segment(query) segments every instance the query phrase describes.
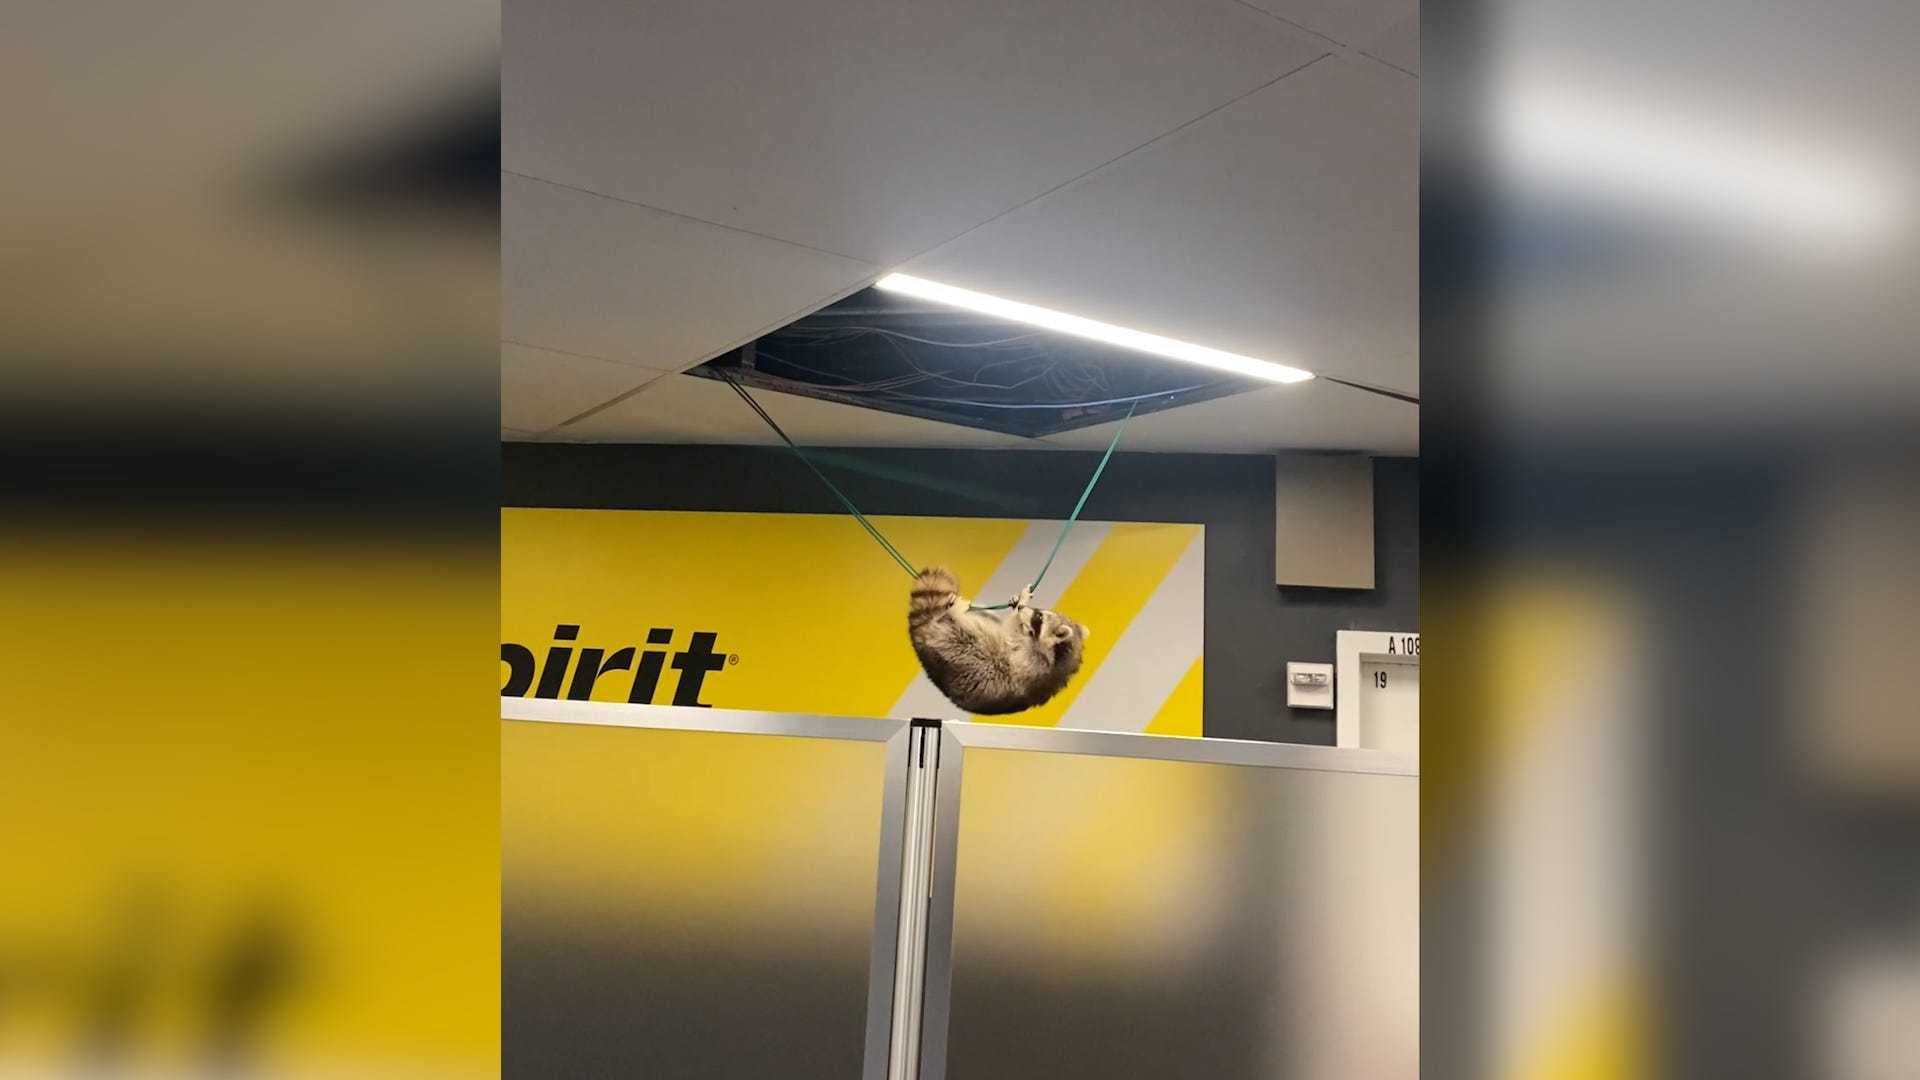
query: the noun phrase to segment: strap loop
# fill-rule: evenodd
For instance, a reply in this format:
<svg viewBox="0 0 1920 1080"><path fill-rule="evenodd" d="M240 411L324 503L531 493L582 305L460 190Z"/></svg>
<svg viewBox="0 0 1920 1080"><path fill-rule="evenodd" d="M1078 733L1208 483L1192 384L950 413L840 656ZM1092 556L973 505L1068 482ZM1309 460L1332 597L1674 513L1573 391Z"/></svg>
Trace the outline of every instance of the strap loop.
<svg viewBox="0 0 1920 1080"><path fill-rule="evenodd" d="M865 530L869 533L910 577L917 576L919 571L904 557L810 459L761 406L748 395L744 388L723 374L723 378L735 391L785 443L790 450L813 472Z"/></svg>
<svg viewBox="0 0 1920 1080"><path fill-rule="evenodd" d="M880 532L815 464L758 403L732 377L721 371L720 376L781 439L785 444L821 481L856 520L910 576L917 576L919 572ZM1047 558L1029 588L1036 591L1057 556L1104 471L1125 428L1137 409L1137 398L1130 406L1061 531ZM972 610L992 611L1009 608L1013 605L1009 602L988 606L973 605Z"/></svg>
<svg viewBox="0 0 1920 1080"><path fill-rule="evenodd" d="M1079 498L1040 571L1029 587L1031 591L1037 591L1041 582L1054 561L1104 471L1127 424L1133 416L1139 402L1135 401L1121 422L1101 459ZM1000 610L1013 606L1009 602L990 606L975 606L974 610Z"/></svg>

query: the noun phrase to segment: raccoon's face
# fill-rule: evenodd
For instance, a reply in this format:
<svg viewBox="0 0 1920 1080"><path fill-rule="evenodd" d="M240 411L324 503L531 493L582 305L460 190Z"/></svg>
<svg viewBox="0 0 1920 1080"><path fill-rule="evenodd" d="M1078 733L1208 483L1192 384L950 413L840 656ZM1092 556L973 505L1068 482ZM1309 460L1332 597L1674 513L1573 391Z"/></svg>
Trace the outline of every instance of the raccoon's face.
<svg viewBox="0 0 1920 1080"><path fill-rule="evenodd" d="M1071 619L1052 611L1035 610L1030 617L1030 630L1035 640L1051 651L1056 661L1079 655L1087 636L1086 628Z"/></svg>

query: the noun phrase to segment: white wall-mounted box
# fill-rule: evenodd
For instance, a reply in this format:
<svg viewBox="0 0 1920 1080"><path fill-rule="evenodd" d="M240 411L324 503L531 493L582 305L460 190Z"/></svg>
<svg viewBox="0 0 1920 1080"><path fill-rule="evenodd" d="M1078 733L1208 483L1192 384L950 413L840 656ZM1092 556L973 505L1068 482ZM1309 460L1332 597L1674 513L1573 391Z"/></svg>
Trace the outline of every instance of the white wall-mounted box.
<svg viewBox="0 0 1920 1080"><path fill-rule="evenodd" d="M1336 636L1336 746L1393 750L1417 755L1419 748L1419 633L1372 631L1337 631Z"/></svg>

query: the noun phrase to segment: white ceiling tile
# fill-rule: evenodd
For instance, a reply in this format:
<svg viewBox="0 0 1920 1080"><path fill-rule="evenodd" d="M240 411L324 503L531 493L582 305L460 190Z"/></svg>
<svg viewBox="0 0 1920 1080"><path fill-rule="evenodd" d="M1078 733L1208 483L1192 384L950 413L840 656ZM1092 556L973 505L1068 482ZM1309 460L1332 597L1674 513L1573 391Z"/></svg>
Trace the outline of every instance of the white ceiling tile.
<svg viewBox="0 0 1920 1080"><path fill-rule="evenodd" d="M1380 453L1417 455L1419 443L1418 406L1318 380L1312 382L1253 391L1138 417L1129 422L1117 449L1154 452L1264 453L1279 450L1366 450ZM1046 444L1063 448L1104 450L1118 424L1106 424L1046 437Z"/></svg>
<svg viewBox="0 0 1920 1080"><path fill-rule="evenodd" d="M878 274L877 267L547 183L506 174L502 180L502 336L512 341L665 370L681 370L819 307Z"/></svg>
<svg viewBox="0 0 1920 1080"><path fill-rule="evenodd" d="M501 430L501 441L506 442L517 442L534 441L534 432L511 428L503 426Z"/></svg>
<svg viewBox="0 0 1920 1080"><path fill-rule="evenodd" d="M507 343L501 345L501 427L529 433L540 432L661 376L659 372L598 359Z"/></svg>
<svg viewBox="0 0 1920 1080"><path fill-rule="evenodd" d="M626 400L548 435L550 440L582 442L689 443L780 445L779 440L729 387L714 380L686 375L665 376ZM755 398L796 442L803 445L974 448L1032 448L1033 442L1018 437L785 394L753 390Z"/></svg>
<svg viewBox="0 0 1920 1080"><path fill-rule="evenodd" d="M1373 38L1362 42L1360 48L1369 55L1393 66L1417 75L1420 71L1420 17L1416 12L1403 18Z"/></svg>
<svg viewBox="0 0 1920 1080"><path fill-rule="evenodd" d="M1348 46L1364 48L1389 28L1418 12L1418 0L1246 0L1254 6Z"/></svg>
<svg viewBox="0 0 1920 1080"><path fill-rule="evenodd" d="M892 0L783 0L758 3L631 4L612 0L518 0L503 11L503 159L506 169L883 264L897 262L1018 205L1316 57L1325 45L1233 0L1059 0L1044 4L897 3Z"/></svg>
<svg viewBox="0 0 1920 1080"><path fill-rule="evenodd" d="M1414 393L1418 390L1417 82L1391 71L1326 60L1220 111L1200 123L914 261L907 268L925 277L1198 343Z"/></svg>
<svg viewBox="0 0 1920 1080"><path fill-rule="evenodd" d="M912 264L923 275L1195 341L1417 393L1417 83L1371 62L1326 60L1177 131L1171 130L1327 51L1328 45L1234 0L1126 0L1122 14L1099 0L999 7L807 0L761 5L678 5L672 13L597 0L519 0L507 8L503 150L508 168L559 182L503 177L503 338L585 356L503 350L503 436L583 441L770 443L776 440L726 387L704 379L664 377L575 425L544 429L639 386L648 374L593 359L681 370L846 294L897 261L1062 184L1066 185ZM1134 420L1126 449L1259 452L1292 447L1417 452L1417 407L1324 382L1236 396ZM800 441L814 445L1036 447L1035 441L787 395L763 394L765 405ZM1397 67L1418 64L1413 1L1248 0ZM1048 438L1046 444L1103 448L1111 427ZM1166 137L1106 167L1094 168L1161 134Z"/></svg>

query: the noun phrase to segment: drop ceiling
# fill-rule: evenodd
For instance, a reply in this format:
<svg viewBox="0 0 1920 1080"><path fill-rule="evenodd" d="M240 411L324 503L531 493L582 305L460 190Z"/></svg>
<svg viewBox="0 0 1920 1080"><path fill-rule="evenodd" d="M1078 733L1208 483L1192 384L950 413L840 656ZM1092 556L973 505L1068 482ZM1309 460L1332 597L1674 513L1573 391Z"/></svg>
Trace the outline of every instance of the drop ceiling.
<svg viewBox="0 0 1920 1080"><path fill-rule="evenodd" d="M502 436L564 441L761 443L772 437L724 385L681 373L849 295L893 269L1417 396L1417 14L1410 0L1353 2L1089 0L992 8L824 0L660 7L523 0L504 7ZM1138 416L1126 436L1132 449L1260 452L1291 447L1417 453L1417 406L1316 379ZM760 400L799 441L840 446L1103 446L1109 424L1032 439L764 391Z"/></svg>

